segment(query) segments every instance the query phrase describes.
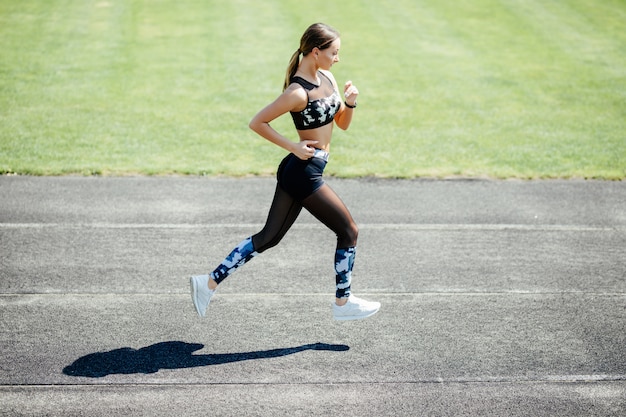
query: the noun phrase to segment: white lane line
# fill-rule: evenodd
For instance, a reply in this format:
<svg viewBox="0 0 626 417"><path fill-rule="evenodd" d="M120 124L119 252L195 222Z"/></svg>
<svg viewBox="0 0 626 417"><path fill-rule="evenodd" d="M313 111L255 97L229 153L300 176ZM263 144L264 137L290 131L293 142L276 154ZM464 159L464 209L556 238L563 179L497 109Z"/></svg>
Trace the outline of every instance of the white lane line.
<svg viewBox="0 0 626 417"><path fill-rule="evenodd" d="M400 230L423 231L504 231L508 230L531 231L626 231L626 226L563 225L527 224L425 224L403 223L361 223L358 228L372 230ZM258 223L204 223L200 224L184 223L0 223L0 229L43 229L47 228L72 229L182 229L213 229L236 228L262 228L264 224ZM316 223L295 223L292 228L303 229L323 228L323 225Z"/></svg>

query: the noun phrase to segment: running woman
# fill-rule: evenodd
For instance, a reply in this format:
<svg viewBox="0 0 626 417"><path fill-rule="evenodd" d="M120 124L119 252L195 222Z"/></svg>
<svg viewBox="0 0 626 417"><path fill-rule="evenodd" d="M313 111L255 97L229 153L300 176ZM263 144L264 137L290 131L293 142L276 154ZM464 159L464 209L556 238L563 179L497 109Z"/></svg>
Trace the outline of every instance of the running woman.
<svg viewBox="0 0 626 417"><path fill-rule="evenodd" d="M356 251L358 228L346 206L334 191L324 182L322 175L328 160L331 138L334 124L345 131L350 126L357 103L358 89L349 80L344 86L345 102L341 99L336 81L330 70L335 63L339 62L340 36L336 29L322 23L316 23L307 28L301 39L299 49L293 54L288 67L282 94L253 117L249 125L251 129L264 138L290 152L279 165L277 173L277 185L266 223L261 231L239 243L215 270L207 275L197 275L190 278L192 298L198 314L204 318L209 303L217 288L230 274L256 256L280 242L304 208L335 233L337 237L334 262L336 277L335 301L332 306L334 319L339 320L355 320L371 316L379 310L381 303L366 301L351 294L351 281ZM270 126L271 122L287 112L291 113L300 141L295 142L280 134Z"/></svg>

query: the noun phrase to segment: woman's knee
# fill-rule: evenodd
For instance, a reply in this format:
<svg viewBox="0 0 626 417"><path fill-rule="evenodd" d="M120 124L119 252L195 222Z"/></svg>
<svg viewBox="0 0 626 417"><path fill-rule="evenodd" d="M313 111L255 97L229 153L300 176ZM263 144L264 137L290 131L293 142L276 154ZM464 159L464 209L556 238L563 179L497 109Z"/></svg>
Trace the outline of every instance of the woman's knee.
<svg viewBox="0 0 626 417"><path fill-rule="evenodd" d="M278 245L282 239L283 235L280 234L268 236L267 234L263 232L258 233L252 237L252 241L255 249L259 254L269 249Z"/></svg>
<svg viewBox="0 0 626 417"><path fill-rule="evenodd" d="M345 228L342 233L338 237L338 247L352 247L356 246L358 238L359 230L358 226L354 222L350 222Z"/></svg>

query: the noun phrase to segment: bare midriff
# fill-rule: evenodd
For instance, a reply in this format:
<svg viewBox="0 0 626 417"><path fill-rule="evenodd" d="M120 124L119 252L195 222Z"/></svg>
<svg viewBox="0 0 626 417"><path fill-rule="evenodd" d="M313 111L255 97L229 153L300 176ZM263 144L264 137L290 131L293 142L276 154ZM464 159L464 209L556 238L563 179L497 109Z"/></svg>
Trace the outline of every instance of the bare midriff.
<svg viewBox="0 0 626 417"><path fill-rule="evenodd" d="M297 130L300 140L300 141L309 140L319 142L312 147L319 149L329 152L332 133L333 127L333 122L315 129L305 130Z"/></svg>

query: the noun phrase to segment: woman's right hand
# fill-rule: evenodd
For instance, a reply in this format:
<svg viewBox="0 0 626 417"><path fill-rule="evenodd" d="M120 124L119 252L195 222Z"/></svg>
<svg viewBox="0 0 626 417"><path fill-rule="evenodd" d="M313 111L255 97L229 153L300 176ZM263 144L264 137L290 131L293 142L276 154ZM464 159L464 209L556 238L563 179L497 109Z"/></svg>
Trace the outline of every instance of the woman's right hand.
<svg viewBox="0 0 626 417"><path fill-rule="evenodd" d="M292 152L295 156L302 160L307 160L312 157L313 157L315 153L315 149L314 145L320 141L310 140L303 140L297 143L296 143Z"/></svg>

